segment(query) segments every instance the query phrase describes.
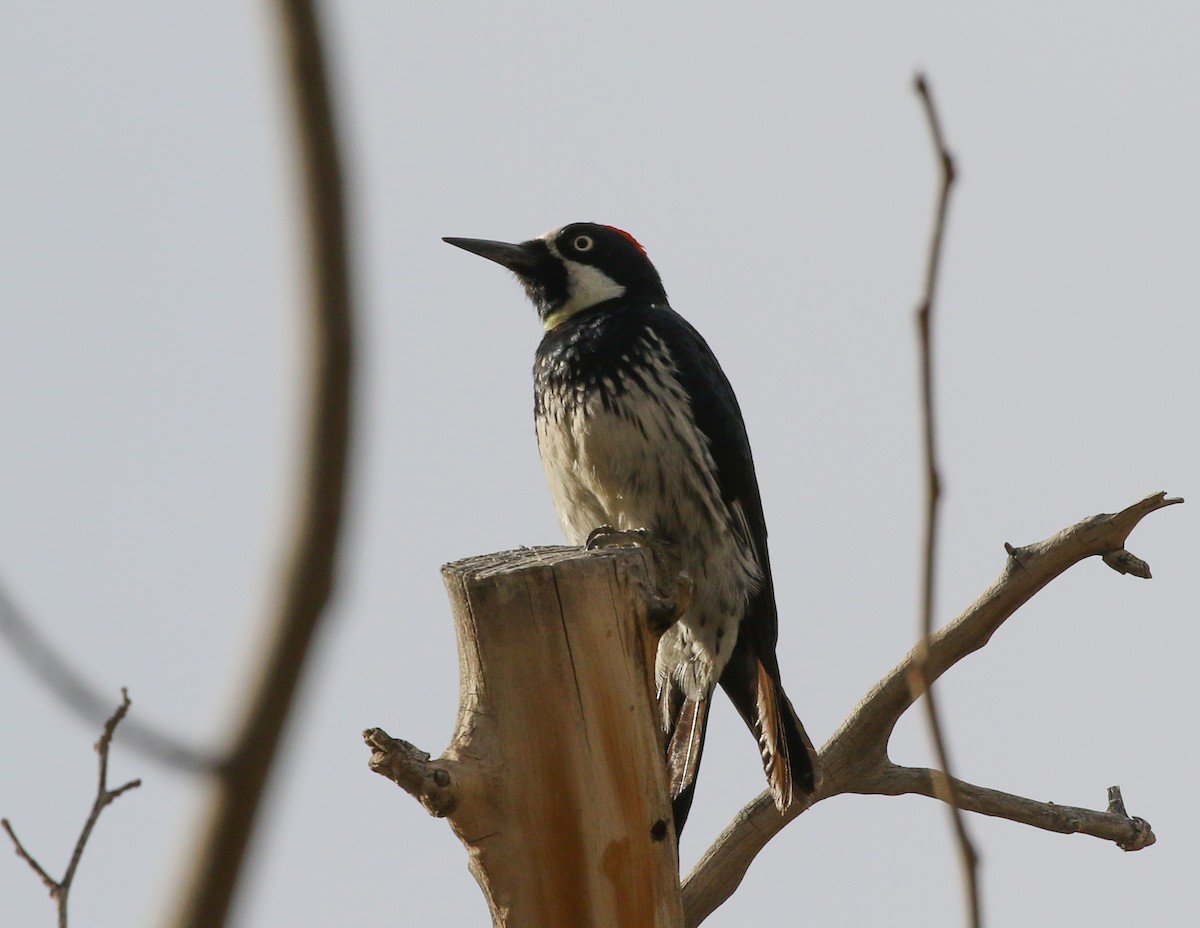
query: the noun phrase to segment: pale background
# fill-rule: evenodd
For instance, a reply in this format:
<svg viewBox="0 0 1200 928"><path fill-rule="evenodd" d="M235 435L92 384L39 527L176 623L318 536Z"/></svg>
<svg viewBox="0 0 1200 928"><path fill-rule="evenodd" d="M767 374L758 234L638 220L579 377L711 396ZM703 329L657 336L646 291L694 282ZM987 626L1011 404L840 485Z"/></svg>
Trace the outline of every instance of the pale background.
<svg viewBox="0 0 1200 928"><path fill-rule="evenodd" d="M1182 3L1006 3L1001 14L963 3L757 4L537 3L497 4L346 2L326 9L352 192L362 338L351 513L335 605L291 727L238 911L240 925L487 924L486 910L450 829L368 768L359 730L376 724L437 754L450 735L458 692L454 646L438 565L461 556L560 539L533 442L529 370L539 326L509 274L439 242L443 234L522 240L574 219L627 227L655 258L675 306L704 332L737 387L754 446L771 535L782 621L780 656L789 692L819 742L914 638L920 485L913 323L934 196L935 167L911 75L927 68L962 172L951 213L937 340L946 497L939 622L953 616L1000 572L1004 542L1027 543L1158 490L1197 496L1200 7ZM279 561L297 450L301 272L290 128L268 3L5 4L0 59L0 578L43 632L111 694L128 685L138 715L201 745L226 733ZM1130 856L1103 842L974 818L989 925L1194 925L1198 906L1196 502L1149 516L1129 543L1155 570L1152 583L1120 577L1093 559L1058 580L940 685L958 772L968 780L1058 802L1101 807L1112 782L1154 827L1160 843ZM842 797L818 806L773 842L711 925L959 925L962 899L944 810L931 800ZM102 817L73 893L74 926L150 926L162 920L202 808L202 785L117 746L112 779L145 778ZM0 645L0 810L51 870L60 874L93 793L95 728L62 709ZM740 805L763 787L754 742L720 699L682 855L688 866ZM0 925L51 925L47 893L18 859L0 850ZM915 712L893 742L895 759L919 764L930 756Z"/></svg>

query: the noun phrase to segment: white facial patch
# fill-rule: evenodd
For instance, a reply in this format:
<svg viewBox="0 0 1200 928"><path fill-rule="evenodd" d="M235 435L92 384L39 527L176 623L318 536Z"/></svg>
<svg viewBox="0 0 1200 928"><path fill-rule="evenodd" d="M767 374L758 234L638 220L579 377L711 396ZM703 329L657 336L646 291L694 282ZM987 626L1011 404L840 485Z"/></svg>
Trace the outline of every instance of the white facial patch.
<svg viewBox="0 0 1200 928"><path fill-rule="evenodd" d="M553 243L560 230L556 229L542 236L552 254L562 262L567 272L568 301L544 319L544 330L550 331L581 311L608 300L622 296L627 289L594 266L563 257Z"/></svg>

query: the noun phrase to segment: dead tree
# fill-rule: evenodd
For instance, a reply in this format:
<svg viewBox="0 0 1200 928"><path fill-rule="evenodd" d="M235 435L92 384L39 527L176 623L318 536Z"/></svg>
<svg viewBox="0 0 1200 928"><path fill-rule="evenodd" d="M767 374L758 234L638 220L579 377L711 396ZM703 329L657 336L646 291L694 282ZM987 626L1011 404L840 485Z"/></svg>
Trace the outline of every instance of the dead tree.
<svg viewBox="0 0 1200 928"><path fill-rule="evenodd" d="M675 616L674 593L681 585L643 548L589 552L572 548L535 548L473 558L443 568L456 625L460 663L460 706L454 738L438 759L375 728L365 732L373 770L397 782L436 816L445 816L468 851L470 868L488 900L495 925L510 928L697 926L733 893L755 856L784 826L817 802L847 793L947 797L945 777L939 771L895 765L887 756L888 741L900 716L914 703L913 650L868 692L820 751L822 778L818 792L781 816L765 791L743 809L680 886L653 684L654 651L658 636ZM1147 514L1182 501L1158 492L1115 514L1094 515L1039 543L1004 547L1007 555L1000 577L957 618L933 634L922 662L930 685L966 655L980 649L1016 610L1067 568L1096 555L1117 572L1149 579L1149 566L1124 548L1128 535ZM1129 851L1148 847L1155 839L1147 821L1127 815L1117 790L1104 811L1046 803L955 780L957 800L963 809L1063 833L1082 833L1108 840Z"/></svg>

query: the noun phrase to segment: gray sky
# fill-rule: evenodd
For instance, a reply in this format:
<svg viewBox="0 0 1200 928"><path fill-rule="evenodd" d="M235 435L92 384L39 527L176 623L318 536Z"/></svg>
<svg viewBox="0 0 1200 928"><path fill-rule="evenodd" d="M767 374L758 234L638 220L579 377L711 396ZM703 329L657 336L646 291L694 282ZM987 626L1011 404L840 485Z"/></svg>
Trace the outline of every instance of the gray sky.
<svg viewBox="0 0 1200 928"><path fill-rule="evenodd" d="M938 379L946 498L938 620L950 619L1001 571L1004 542L1031 543L1095 512L1117 510L1158 489L1195 498L1197 469L1200 9L1182 3L1009 3L993 14L951 3L843 4L822 12L785 4L412 4L346 2L329 19L353 194L362 342L353 506L336 605L294 723L239 912L245 926L420 920L483 926L487 911L450 829L367 768L359 731L376 724L437 754L451 735L459 681L440 563L485 551L561 540L534 446L529 369L540 328L519 289L501 269L441 244L442 234L522 240L574 219L627 227L656 260L674 305L705 334L737 388L753 442L771 536L786 686L815 740L824 741L868 687L906 651L915 633L920 484L913 326L936 177L912 72L927 68L962 175L951 210L938 322ZM225 731L278 563L294 464L301 356L298 231L285 99L266 4L19 5L0 34L0 424L0 578L43 632L113 695L128 685L138 716L205 744ZM974 818L989 925L1180 925L1196 913L1195 705L1197 535L1192 503L1149 516L1129 543L1154 569L1152 583L1118 576L1093 559L1060 578L940 685L958 774L977 783L1067 804L1100 807L1114 782L1160 843L1133 856L1098 841ZM787 925L960 924L961 898L945 811L931 800L843 797L819 805L772 843L710 926L738 926L773 912ZM71 897L77 926L154 925L186 861L204 795L200 784L117 747L111 777L146 781L104 814ZM49 869L60 873L93 793L95 729L62 710L0 645L0 809ZM720 699L682 852L686 868L762 783L754 742ZM0 853L0 903L6 925L52 924L46 892L16 858ZM915 712L892 741L896 761L926 763L930 754Z"/></svg>

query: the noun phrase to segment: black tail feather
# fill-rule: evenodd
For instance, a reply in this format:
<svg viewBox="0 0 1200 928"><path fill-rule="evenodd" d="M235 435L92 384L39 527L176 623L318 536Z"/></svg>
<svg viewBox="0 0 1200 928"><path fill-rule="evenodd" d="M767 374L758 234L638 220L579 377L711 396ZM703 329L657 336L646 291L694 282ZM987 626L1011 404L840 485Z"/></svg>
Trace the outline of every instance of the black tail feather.
<svg viewBox="0 0 1200 928"><path fill-rule="evenodd" d="M780 682L777 666L771 658L759 659L749 641L739 640L721 676L720 684L759 743L763 766L777 809L784 812L791 805L795 793L812 794L817 784L816 752ZM681 833L692 805L708 722L709 699L689 700L677 686L667 683L660 692L660 703L667 739L666 756L676 834Z"/></svg>
<svg viewBox="0 0 1200 928"><path fill-rule="evenodd" d="M719 682L759 742L763 765L774 801L779 811L785 811L791 804L795 792L812 793L816 785L815 752L790 701L784 692L776 668L769 668L740 640Z"/></svg>

